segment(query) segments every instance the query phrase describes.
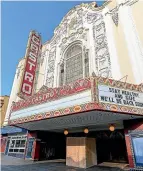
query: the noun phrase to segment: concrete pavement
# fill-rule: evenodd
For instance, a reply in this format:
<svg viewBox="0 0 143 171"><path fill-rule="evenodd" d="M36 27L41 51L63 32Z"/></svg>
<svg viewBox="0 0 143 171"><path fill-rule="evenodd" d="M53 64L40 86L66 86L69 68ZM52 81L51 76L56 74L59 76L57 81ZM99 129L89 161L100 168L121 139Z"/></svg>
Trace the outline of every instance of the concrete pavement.
<svg viewBox="0 0 143 171"><path fill-rule="evenodd" d="M123 171L123 170L116 167L112 168L111 167L95 166L91 168L85 169L81 169L77 168L69 167L64 164L66 163L62 161L64 160L48 161L34 162L32 161L20 159L14 157L8 156L6 156L2 154L1 157L1 171L86 171L84 170L89 171Z"/></svg>

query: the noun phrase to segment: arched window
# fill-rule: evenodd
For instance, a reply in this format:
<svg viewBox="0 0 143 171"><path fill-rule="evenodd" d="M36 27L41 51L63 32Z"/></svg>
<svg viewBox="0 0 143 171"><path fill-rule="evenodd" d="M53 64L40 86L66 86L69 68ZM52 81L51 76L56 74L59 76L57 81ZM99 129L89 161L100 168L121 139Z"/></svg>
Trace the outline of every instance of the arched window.
<svg viewBox="0 0 143 171"><path fill-rule="evenodd" d="M68 48L64 54L64 60L60 67L60 85L67 84L71 83L77 80L89 75L89 63L88 56L83 54L82 48L80 44L74 44Z"/></svg>

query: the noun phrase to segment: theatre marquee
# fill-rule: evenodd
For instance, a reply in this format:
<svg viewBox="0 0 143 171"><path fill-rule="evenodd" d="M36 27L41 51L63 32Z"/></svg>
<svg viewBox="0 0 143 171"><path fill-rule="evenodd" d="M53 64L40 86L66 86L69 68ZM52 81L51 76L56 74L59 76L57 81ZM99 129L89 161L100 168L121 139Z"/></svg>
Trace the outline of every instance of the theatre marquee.
<svg viewBox="0 0 143 171"><path fill-rule="evenodd" d="M99 102L109 103L119 105L128 106L138 108L143 108L143 93L141 92L127 90L113 87L107 85L103 85L99 84L98 86L99 98Z"/></svg>

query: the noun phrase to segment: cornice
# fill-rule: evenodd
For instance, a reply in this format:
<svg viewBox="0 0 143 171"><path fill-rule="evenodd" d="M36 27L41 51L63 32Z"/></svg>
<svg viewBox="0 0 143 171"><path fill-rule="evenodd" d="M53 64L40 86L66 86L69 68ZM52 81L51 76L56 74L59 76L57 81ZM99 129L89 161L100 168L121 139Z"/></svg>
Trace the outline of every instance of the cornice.
<svg viewBox="0 0 143 171"><path fill-rule="evenodd" d="M59 33L57 33L60 28L65 24L69 22L69 17L74 13L77 11L77 12L81 10L82 11L88 9L86 10L91 10L93 12L99 12L103 9L110 3L111 3L112 0L107 0L101 5L103 6L95 7L96 6L96 2L86 3L82 3L78 5L77 5L74 7L69 11L68 12L63 18L59 24L54 30L54 34L50 40L46 41L43 45L49 44L53 42L56 38L58 34Z"/></svg>
<svg viewBox="0 0 143 171"><path fill-rule="evenodd" d="M122 6L126 6L124 5L128 6L126 5L130 6L134 4L140 0L125 0L123 1L125 2L121 1L121 3L120 3L114 8L105 13L105 15L110 14L112 15L113 13L118 12L120 7Z"/></svg>
<svg viewBox="0 0 143 171"><path fill-rule="evenodd" d="M84 9L90 10L94 12L100 12L104 9L106 8L109 3L113 3L111 2L115 0L107 0L101 5L103 6L95 7L96 3L97 2L86 3L82 3L78 5L77 5L70 10L63 18L59 24L54 30L54 34L50 40L46 41L43 45L49 44L52 43L53 40L57 37L57 33L60 28L63 24L66 24L69 20L68 18L75 12L79 10L86 10ZM118 18L117 14L120 7L125 5L129 5L130 6L134 4L140 0L123 0L125 1L121 1L121 3L114 8L105 13L105 15L109 15L108 14L113 16L113 20L114 18L116 19ZM115 20L115 24L117 25L118 24L117 20Z"/></svg>

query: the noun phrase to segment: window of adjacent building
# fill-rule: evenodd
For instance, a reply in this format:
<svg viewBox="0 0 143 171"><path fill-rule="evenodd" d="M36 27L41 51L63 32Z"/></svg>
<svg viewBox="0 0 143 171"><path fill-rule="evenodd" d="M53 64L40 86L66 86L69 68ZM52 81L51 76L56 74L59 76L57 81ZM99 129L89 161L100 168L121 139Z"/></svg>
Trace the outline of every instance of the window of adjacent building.
<svg viewBox="0 0 143 171"><path fill-rule="evenodd" d="M26 141L26 137L11 137L10 139L9 152L12 153L24 153Z"/></svg>
<svg viewBox="0 0 143 171"><path fill-rule="evenodd" d="M60 67L60 85L67 84L71 83L79 79L81 79L85 77L89 76L89 64L88 53L84 54L82 48L80 44L75 44L71 46L70 46L65 53L64 58L64 60Z"/></svg>
<svg viewBox="0 0 143 171"><path fill-rule="evenodd" d="M4 103L4 100L1 99L0 102L0 107L1 109Z"/></svg>

